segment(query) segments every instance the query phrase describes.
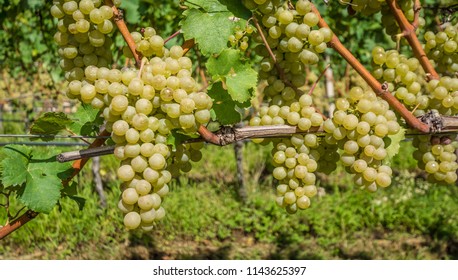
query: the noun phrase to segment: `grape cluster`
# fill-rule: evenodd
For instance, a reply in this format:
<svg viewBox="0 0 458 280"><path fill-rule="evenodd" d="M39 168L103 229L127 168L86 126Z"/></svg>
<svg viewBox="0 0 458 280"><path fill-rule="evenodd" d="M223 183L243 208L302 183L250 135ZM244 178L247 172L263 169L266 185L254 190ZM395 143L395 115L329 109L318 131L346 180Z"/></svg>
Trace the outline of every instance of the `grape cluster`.
<svg viewBox="0 0 458 280"><path fill-rule="evenodd" d="M256 16L262 27L262 31L267 43L275 56L276 62L270 56L259 32L254 36L255 42L262 43L254 50L260 55L264 57L260 66L261 70L259 74L260 78L267 79L270 77L281 77L285 80L290 81L293 86L299 87L304 85L305 79L303 74L305 65L310 65L318 63L319 59L319 54L324 52L333 35L332 31L328 28L321 28L317 29L319 18L311 9L311 3L307 0L299 0L296 4L295 8L290 7L286 1L260 1L246 0L244 2L247 7L256 10ZM283 90L278 81L276 87L271 87L276 79L269 79L269 87L264 91L268 95L275 95ZM283 73L279 73L275 63L282 69Z"/></svg>
<svg viewBox="0 0 458 280"><path fill-rule="evenodd" d="M299 209L307 209L310 205L310 198L316 195L317 192L315 172L318 166L316 157L320 156L315 153L311 153L311 148L319 146L317 136L313 134L300 135L302 134L296 134L288 139L273 140L274 146L272 151L273 157L273 164L275 167L273 171L273 177L278 180L276 204L285 209L289 213L294 213Z"/></svg>
<svg viewBox="0 0 458 280"><path fill-rule="evenodd" d="M54 38L59 47L59 54L61 57L60 66L65 72L65 76L68 81L83 80L85 68L89 66L108 67L112 60L112 54L110 48L112 41L109 35L113 29L113 11L110 6L102 5L102 1L83 0L79 1L54 1L51 10L52 16L58 19L57 30Z"/></svg>
<svg viewBox="0 0 458 280"><path fill-rule="evenodd" d="M382 6L383 3L384 5L384 1L374 0L339 0L339 3L343 5L347 5L348 10L352 14L357 12L362 14L366 16L371 15L380 11Z"/></svg>
<svg viewBox="0 0 458 280"><path fill-rule="evenodd" d="M251 126L288 124L296 127L303 131L316 130L323 124L323 117L312 105L312 97L299 89L304 86L306 82L304 73L306 65L316 64L319 60L319 54L324 52L333 35L329 28L317 28L319 18L311 9L311 3L307 0L298 0L293 8L285 1L247 0L243 3L249 8L254 10L266 41L274 56L275 61L271 56L259 33L255 34L254 39L261 44L256 47L255 52L263 57L260 66L259 77L268 83L263 90L265 100L268 104L261 107L258 116L253 117L250 121ZM274 146L272 153L274 166L273 177L278 180L277 193L277 204L290 213L294 213L299 209L305 209L310 206L310 198L317 193L315 172L319 170L327 171L336 167L334 163L330 163L329 159L335 158L337 146L319 146L320 139L313 133L306 134L296 134L288 138L273 140ZM335 156L330 158L322 156L327 152Z"/></svg>
<svg viewBox="0 0 458 280"><path fill-rule="evenodd" d="M321 114L316 112L316 109L310 105L312 105L312 97L307 94L302 94L299 99L299 101L295 101L294 96L289 105L284 105L280 107L279 105L273 104L269 106L262 106L259 111L259 116L253 117L250 121L250 126L269 125L279 125L286 124L296 126L303 131L307 131L313 127L320 127L323 122L323 118ZM291 90L290 94L295 96L295 92Z"/></svg>
<svg viewBox="0 0 458 280"><path fill-rule="evenodd" d="M391 183L391 168L382 163L387 156L386 149L390 142L388 136L398 133L400 129L395 113L389 109L388 103L375 95L375 93L368 91L365 92L361 87L353 87L349 93L349 97L345 99L341 98L336 101L336 110L333 115L333 119L328 119L323 123L323 128L326 132L325 141L330 144L337 144L339 148L344 152L341 155L340 160L349 173L355 174L354 179L355 183L372 192L376 191L378 187L388 187Z"/></svg>
<svg viewBox="0 0 458 280"><path fill-rule="evenodd" d="M430 98L426 95L422 89L422 77L424 74L419 62L416 58L409 58L395 50L385 50L381 47L373 47L372 54L374 68L372 72L375 78L384 83L387 83L387 89L391 92L407 107L411 109L415 109L415 114L418 115L424 114L426 109L430 107Z"/></svg>
<svg viewBox="0 0 458 280"><path fill-rule="evenodd" d="M277 193L277 204L283 208L289 213L294 213L299 209L307 209L310 205L310 198L317 193L315 172L321 168L324 172L335 167L335 163L330 163L334 157L330 156L326 157L321 156L327 153L337 155L335 150L331 151L319 143L320 139L314 134L295 134L288 138L273 140L272 161L275 168L273 171L273 177L278 180ZM317 129L323 124L323 119L322 115L316 112L315 108L311 107L312 101L312 97L307 94L302 94L298 101L294 101L289 105L279 106L274 104L270 106L262 106L259 111L259 115L252 118L249 122L250 126L275 125L286 124L296 126L303 131L308 131L312 129ZM320 160L327 164L319 165Z"/></svg>
<svg viewBox="0 0 458 280"><path fill-rule="evenodd" d="M435 33L431 31L427 31L424 35L425 43L425 50L429 58L436 62L437 70L442 73L454 73L458 72L458 24L454 25L449 25L442 31Z"/></svg>
<svg viewBox="0 0 458 280"><path fill-rule="evenodd" d="M231 46L235 48L238 48L243 52L247 50L249 46L249 37L245 35L249 35L253 33L254 29L255 28L251 25L247 24L243 31L239 25L236 25L235 29L233 34L230 35L228 39Z"/></svg>
<svg viewBox="0 0 458 280"><path fill-rule="evenodd" d="M165 40L161 36L157 34L155 29L151 27L142 28L142 32L132 32L131 34L136 46L136 51L144 57L148 57L157 56L162 57L167 50L164 46ZM123 54L129 58L133 58L133 54L128 46L123 46Z"/></svg>
<svg viewBox="0 0 458 280"><path fill-rule="evenodd" d="M417 149L413 155L417 162L419 168L427 172L427 180L432 183L440 183L444 182L452 185L457 180L457 176L456 172L458 168L457 158L455 152L458 147L458 141L454 140L451 135L442 136L442 137L431 135L422 135L418 136L415 136L413 140L413 146Z"/></svg>
<svg viewBox="0 0 458 280"><path fill-rule="evenodd" d="M127 228L133 229L141 226L144 231L152 227L152 222L163 217L164 210L160 208L161 200L168 192L168 184L173 175L178 175L180 171L187 172L191 169L191 161L200 160L202 156L200 152L201 144L181 144L174 153L167 144L167 139L173 130L178 129L186 133L196 132L199 126L206 123L210 120L210 109L212 105L212 99L204 92L200 92L199 87L191 76L191 64L188 58L182 56L183 52L182 48L178 46L173 46L166 57L155 57L148 61L140 71L127 69L123 73L123 78L118 83L120 88L118 94L106 98L111 101L104 111L104 116L107 121L106 129L112 132L112 139L116 144L115 155L121 162L117 175L124 183L125 189L122 194L122 198L119 204L119 208L126 213L124 221Z"/></svg>
<svg viewBox="0 0 458 280"><path fill-rule="evenodd" d="M440 114L447 115L456 115L458 112L458 78L454 78L446 76L444 76L437 80L435 79L428 82L425 88L429 95L430 100L429 109L437 110Z"/></svg>
<svg viewBox="0 0 458 280"><path fill-rule="evenodd" d="M106 122L105 127L116 144L114 154L121 162L116 174L122 182L122 195L117 207L124 213L124 224L129 229L141 228L145 230L152 230L155 221L162 219L166 212L161 206L162 201L169 191L168 182L181 172L188 172L191 168L191 162L201 160L203 143L177 144L174 150L168 143L168 139L174 130L187 134L195 133L200 125L205 124L210 120L210 110L212 106L212 99L204 92L200 91L200 87L192 77L192 61L184 55L183 49L179 46L173 46L169 49L165 48L163 38L156 34L154 28L145 28L143 33L132 33L137 45L137 51L143 55L142 66L139 70L125 67L120 70L106 67L111 63L110 37L105 35L112 31L113 26L110 20L114 15L111 7L101 5L100 1L82 0L80 1L55 1L51 11L60 20L55 38L60 47L59 51L62 57L62 65L68 81L67 96L78 99L100 110Z"/></svg>

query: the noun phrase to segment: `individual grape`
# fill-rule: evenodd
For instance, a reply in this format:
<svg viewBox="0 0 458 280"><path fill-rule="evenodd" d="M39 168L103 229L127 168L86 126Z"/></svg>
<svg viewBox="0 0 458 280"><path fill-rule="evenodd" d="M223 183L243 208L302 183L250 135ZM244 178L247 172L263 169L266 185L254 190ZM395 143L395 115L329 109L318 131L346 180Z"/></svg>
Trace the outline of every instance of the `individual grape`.
<svg viewBox="0 0 458 280"><path fill-rule="evenodd" d="M124 217L124 225L129 229L135 229L139 227L141 222L141 217L139 213L135 212L128 212Z"/></svg>
<svg viewBox="0 0 458 280"><path fill-rule="evenodd" d="M414 154L420 168L426 171L427 175L427 179L435 183L443 183L450 184L456 182L456 171L458 168L458 164L456 164L456 157L454 153L458 143L456 140L451 141L452 137L447 135L441 138L429 135L423 135L414 137L413 146L417 149Z"/></svg>

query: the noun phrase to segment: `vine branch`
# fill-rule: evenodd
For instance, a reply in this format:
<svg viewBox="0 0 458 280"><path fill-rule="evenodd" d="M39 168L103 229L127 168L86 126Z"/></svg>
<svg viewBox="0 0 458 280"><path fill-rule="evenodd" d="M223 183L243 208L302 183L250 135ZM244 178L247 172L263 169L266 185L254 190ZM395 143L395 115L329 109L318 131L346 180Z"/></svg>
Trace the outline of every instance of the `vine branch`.
<svg viewBox="0 0 458 280"><path fill-rule="evenodd" d="M431 130L427 124L423 123L418 119L398 100L376 79L372 75L353 55L340 41L334 33L329 45L343 57L358 73L368 84L373 89L376 94L388 102L390 106L404 118L409 126L420 131L420 132L427 133ZM318 26L329 28L328 24L324 20L316 7L312 3L312 10L319 18Z"/></svg>
<svg viewBox="0 0 458 280"><path fill-rule="evenodd" d="M0 240L24 225L31 220L35 218L38 214L37 212L30 210L29 210L15 220L0 228Z"/></svg>
<svg viewBox="0 0 458 280"><path fill-rule="evenodd" d="M414 21L413 19L412 25L415 31L419 26L419 20L420 12L422 8L421 5L420 0L415 0L413 8L414 12Z"/></svg>
<svg viewBox="0 0 458 280"><path fill-rule="evenodd" d="M415 56L419 61L422 67L427 74L427 79L440 79L439 75L434 68L432 64L429 60L418 39L415 32L416 28L415 24L418 25L418 15L420 7L418 7L419 1L417 0L413 7L417 10L416 14L417 22L412 24L408 21L405 15L395 0L386 0L386 1L398 24L402 31L404 36L408 42L412 49Z"/></svg>
<svg viewBox="0 0 458 280"><path fill-rule="evenodd" d="M131 34L128 29L123 17L118 8L114 5L112 0L105 0L105 4L111 7L112 7L114 15L114 21L118 28L131 51L133 55L136 62L136 66L140 68L141 62L141 56L138 52L137 54L135 43Z"/></svg>
<svg viewBox="0 0 458 280"><path fill-rule="evenodd" d="M205 141L219 146L223 146L248 139L265 138L279 138L296 134L306 134L310 133L319 134L325 134L323 129L313 128L307 131L301 131L296 126L284 125L267 125L269 126L237 127L226 126L213 133L208 131L204 126L199 133L205 135L196 139L192 139L184 142L201 142ZM432 126L431 131L425 132L419 132L416 130L408 131L405 135L410 135L429 134L433 133L438 134L457 133L458 129L458 117L444 116L437 115L431 112L419 117L424 122ZM58 155L59 162L65 162L86 157L93 157L111 154L114 152L115 146L105 146L96 148L90 148L83 150L67 152Z"/></svg>

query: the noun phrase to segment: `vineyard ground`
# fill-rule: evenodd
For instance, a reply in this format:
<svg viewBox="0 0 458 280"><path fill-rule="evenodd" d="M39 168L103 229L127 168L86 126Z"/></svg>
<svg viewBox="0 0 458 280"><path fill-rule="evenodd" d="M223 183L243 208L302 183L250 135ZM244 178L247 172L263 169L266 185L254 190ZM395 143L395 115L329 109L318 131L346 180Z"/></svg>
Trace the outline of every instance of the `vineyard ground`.
<svg viewBox="0 0 458 280"><path fill-rule="evenodd" d="M391 187L372 194L357 189L343 172L322 179L320 185L326 193L323 197L312 199L312 208L290 216L276 206L270 176L264 176L271 167L268 163L268 148L248 144L245 149L245 163L249 202L244 206L237 197L234 153L231 147L206 146L203 161L197 164L187 178L182 178L171 185L171 192L164 205L169 213L152 233L127 233L123 227L120 214L115 204L120 193L114 175L115 161L109 156L103 158L108 207L100 210L97 194L92 191L90 169L85 170L80 178L81 195L87 198L85 211L78 211L75 203L67 200L63 203L61 212L56 209L49 215L41 215L0 243L0 259L458 259L458 190L456 186L441 187L429 185L420 179L415 179L414 161L406 160L411 154L410 145L403 145L401 154L394 161L394 170L404 170L397 174Z"/></svg>

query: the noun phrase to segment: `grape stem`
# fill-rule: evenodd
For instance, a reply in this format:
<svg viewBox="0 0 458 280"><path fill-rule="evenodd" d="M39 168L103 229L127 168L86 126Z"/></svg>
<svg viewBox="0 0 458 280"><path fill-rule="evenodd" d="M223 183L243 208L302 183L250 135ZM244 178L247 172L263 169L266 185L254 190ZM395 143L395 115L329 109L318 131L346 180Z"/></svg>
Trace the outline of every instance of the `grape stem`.
<svg viewBox="0 0 458 280"><path fill-rule="evenodd" d="M164 40L164 44L166 43L177 36L181 33L181 30L179 30L177 31Z"/></svg>
<svg viewBox="0 0 458 280"><path fill-rule="evenodd" d="M438 73L437 73L422 47L420 42L417 37L415 31L417 27L418 23L419 11L421 8L418 0L414 3L414 10L418 12L415 13L416 23L415 21L411 24L407 19L405 15L395 0L386 0L386 4L387 3L397 22L402 31L403 36L405 37L412 49L415 56L419 61L423 68L427 74L426 76L428 80L436 79L440 78Z"/></svg>
<svg viewBox="0 0 458 280"><path fill-rule="evenodd" d="M105 4L108 6L112 7L114 15L114 21L118 28L131 51L133 55L136 62L136 66L140 68L141 62L141 56L136 50L136 46L132 36L127 27L122 14L120 12L118 8L114 5L112 0L105 0Z"/></svg>
<svg viewBox="0 0 458 280"><path fill-rule="evenodd" d="M414 12L414 19L412 23L412 25L415 31L419 26L419 18L421 9L422 9L420 0L415 0L413 8Z"/></svg>
<svg viewBox="0 0 458 280"><path fill-rule="evenodd" d="M291 87L297 92L297 88L294 87L285 77L284 72L280 65L278 63L275 55L269 45L260 25L255 16L252 17L252 18L258 32L269 54L269 55L273 61L281 80L286 84Z"/></svg>
<svg viewBox="0 0 458 280"><path fill-rule="evenodd" d="M321 78L323 77L327 70L331 65L332 64L328 64L314 83L310 89L308 94L311 95L312 95L313 92Z"/></svg>
<svg viewBox="0 0 458 280"><path fill-rule="evenodd" d="M398 100L389 91L385 89L379 81L373 77L371 73L359 62L347 48L343 45L334 33L329 44L334 50L338 52L340 56L344 58L358 73L368 84L372 88L375 93L389 103L390 106L403 117L409 126L424 133L430 133L430 128L427 124L423 123L418 119ZM329 27L315 6L312 3L312 10L319 18L319 27L324 27L329 28Z"/></svg>

